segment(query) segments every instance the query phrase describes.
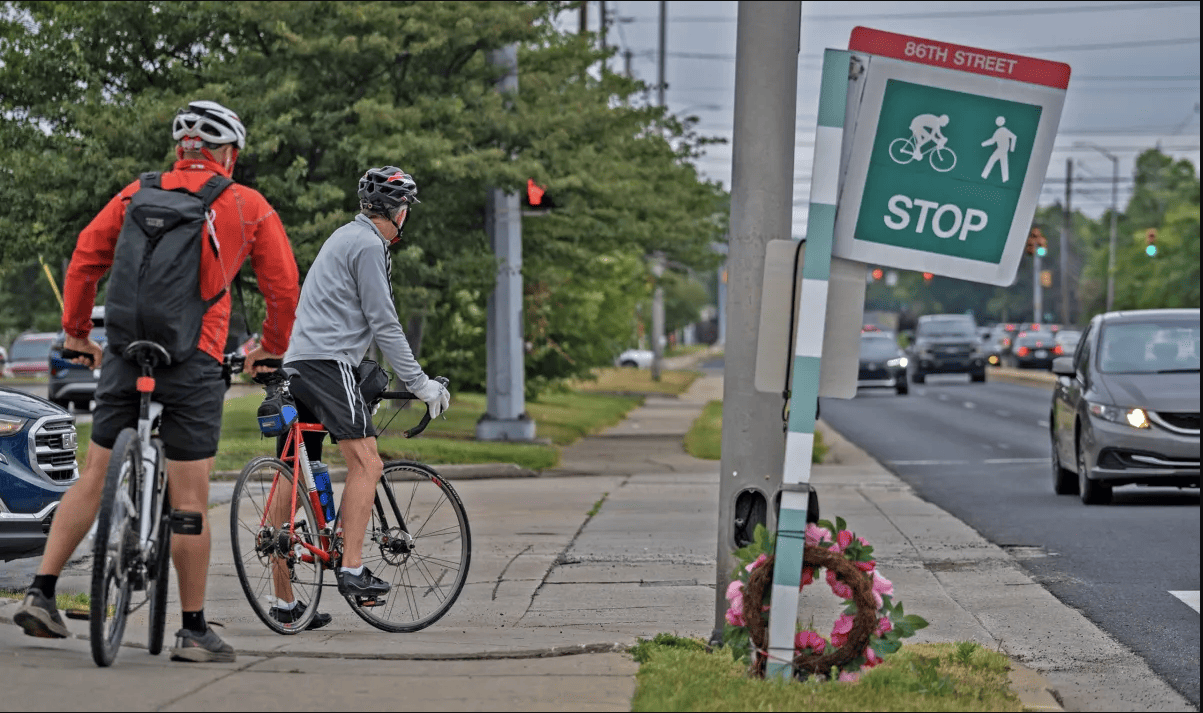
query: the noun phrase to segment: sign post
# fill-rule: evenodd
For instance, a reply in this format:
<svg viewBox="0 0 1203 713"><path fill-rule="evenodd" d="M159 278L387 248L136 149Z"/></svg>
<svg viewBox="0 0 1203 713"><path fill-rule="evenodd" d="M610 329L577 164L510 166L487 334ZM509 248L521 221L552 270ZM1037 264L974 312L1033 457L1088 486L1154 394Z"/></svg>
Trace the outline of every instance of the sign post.
<svg viewBox="0 0 1203 713"><path fill-rule="evenodd" d="M856 27L847 52L827 49L823 66L800 306L801 317L796 339L780 513L778 521L765 676L791 676L805 536L807 496L832 258L924 272L998 285L1013 283L1046 172L1070 74L1069 65Z"/></svg>

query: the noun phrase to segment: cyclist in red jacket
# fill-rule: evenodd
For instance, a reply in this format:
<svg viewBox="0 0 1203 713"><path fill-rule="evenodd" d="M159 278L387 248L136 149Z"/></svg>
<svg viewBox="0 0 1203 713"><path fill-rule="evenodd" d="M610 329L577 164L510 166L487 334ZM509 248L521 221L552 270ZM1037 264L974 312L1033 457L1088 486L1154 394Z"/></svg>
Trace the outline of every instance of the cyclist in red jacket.
<svg viewBox="0 0 1203 713"><path fill-rule="evenodd" d="M14 619L30 636L64 638L69 634L55 606L55 587L63 566L89 530L97 514L112 447L121 429L137 425L139 397L134 385L140 368L88 338L98 283L112 265L128 202L141 185L136 180L115 196L80 234L65 280L63 327L66 333L65 348L90 354L92 366L101 369L88 457L77 482L64 495L55 515L38 573ZM159 431L165 447L171 507L203 514L202 535L172 537L172 557L178 573L183 623L172 651L172 660L234 662L235 651L204 623L203 608L210 551L210 532L207 521L209 477L217 450L225 390L222 365L229 324L231 302L228 290L204 315L198 348L189 358L156 371L155 400L164 405ZM220 249L216 256L202 250L201 291L217 295L249 257L268 306L261 345L246 356L245 371L252 373L269 370L257 362L282 356L287 349L299 294L297 265L279 216L259 192L234 182L212 203L212 226ZM234 112L212 101L194 101L176 115L172 127L178 161L161 178L163 188L197 191L215 174L229 177L246 137L244 125Z"/></svg>

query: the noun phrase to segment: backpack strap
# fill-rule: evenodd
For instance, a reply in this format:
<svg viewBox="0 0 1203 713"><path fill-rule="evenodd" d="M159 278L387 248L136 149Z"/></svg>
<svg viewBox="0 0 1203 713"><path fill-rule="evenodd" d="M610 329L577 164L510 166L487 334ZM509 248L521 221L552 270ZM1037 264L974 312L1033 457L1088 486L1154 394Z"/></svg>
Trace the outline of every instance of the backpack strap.
<svg viewBox="0 0 1203 713"><path fill-rule="evenodd" d="M140 175L139 179L140 183L140 189L145 188L150 188L161 189L161 172L147 172Z"/></svg>
<svg viewBox="0 0 1203 713"><path fill-rule="evenodd" d="M235 182L232 179L218 175L214 175L194 194L203 201L206 211L208 211L212 204L221 194L227 188Z"/></svg>

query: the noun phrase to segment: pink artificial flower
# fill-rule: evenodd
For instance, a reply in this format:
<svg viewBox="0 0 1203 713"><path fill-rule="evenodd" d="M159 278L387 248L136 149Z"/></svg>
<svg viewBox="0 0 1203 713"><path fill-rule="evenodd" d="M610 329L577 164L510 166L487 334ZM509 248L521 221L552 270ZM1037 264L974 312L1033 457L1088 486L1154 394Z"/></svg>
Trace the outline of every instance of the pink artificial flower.
<svg viewBox="0 0 1203 713"><path fill-rule="evenodd" d="M874 634L880 638L893 629L891 620L887 617L884 616L879 618L878 624Z"/></svg>
<svg viewBox="0 0 1203 713"><path fill-rule="evenodd" d="M814 567L803 567L802 574L801 586L813 584L814 580Z"/></svg>
<svg viewBox="0 0 1203 713"><path fill-rule="evenodd" d="M746 625L743 619L742 612L742 601L739 609L734 606L726 611L725 617L726 621L733 626L741 627Z"/></svg>
<svg viewBox="0 0 1203 713"><path fill-rule="evenodd" d="M871 668L883 663L883 659L877 655L871 647L866 647L864 654L866 661L863 668Z"/></svg>
<svg viewBox="0 0 1203 713"><path fill-rule="evenodd" d="M831 540L832 536L830 530L818 526L812 523L807 525L805 536L805 545L818 546L822 542L826 540Z"/></svg>
<svg viewBox="0 0 1203 713"><path fill-rule="evenodd" d="M873 572L875 568L875 560L868 560L870 561L861 562L859 561L854 563L857 568L864 572Z"/></svg>
<svg viewBox="0 0 1203 713"><path fill-rule="evenodd" d="M725 598L730 602L737 597L742 597L743 588L745 586L743 582L739 580L734 580L730 582L725 594Z"/></svg>
<svg viewBox="0 0 1203 713"><path fill-rule="evenodd" d="M795 650L800 651L810 648L814 653L822 653L826 647L827 642L823 637L816 633L811 631L801 631L796 635L795 642Z"/></svg>
<svg viewBox="0 0 1203 713"><path fill-rule="evenodd" d="M838 580L835 572L829 569L826 574L826 580L834 594L841 599L853 599L853 593L850 586Z"/></svg>
<svg viewBox="0 0 1203 713"><path fill-rule="evenodd" d="M894 592L892 583L875 570L872 574L873 578L872 592L875 603L877 609L880 609L883 605L882 595L888 595L892 596Z"/></svg>
<svg viewBox="0 0 1203 713"><path fill-rule="evenodd" d="M848 636L853 627L854 621L854 616L847 614L841 614L834 624L830 640L832 645L838 647L842 647L847 641Z"/></svg>
<svg viewBox="0 0 1203 713"><path fill-rule="evenodd" d="M841 672L838 677L838 682L855 683L859 680L860 674L859 672Z"/></svg>
<svg viewBox="0 0 1203 713"><path fill-rule="evenodd" d="M756 568L761 566L766 562L768 558L766 554L763 553L758 556L756 560L749 564L745 567L746 571L751 572Z"/></svg>
<svg viewBox="0 0 1203 713"><path fill-rule="evenodd" d="M859 537L856 537L857 541L863 546L868 547L869 543L865 538L861 537L857 536Z"/></svg>
<svg viewBox="0 0 1203 713"><path fill-rule="evenodd" d="M836 547L833 547L832 550L842 552L853 542L853 533L846 530L841 530L836 537Z"/></svg>

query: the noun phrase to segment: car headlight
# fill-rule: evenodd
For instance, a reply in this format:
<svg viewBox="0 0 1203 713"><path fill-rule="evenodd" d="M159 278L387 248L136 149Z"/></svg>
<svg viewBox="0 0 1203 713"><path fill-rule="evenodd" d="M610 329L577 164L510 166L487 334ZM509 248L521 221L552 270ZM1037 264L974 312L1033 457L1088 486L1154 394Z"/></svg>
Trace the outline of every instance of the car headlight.
<svg viewBox="0 0 1203 713"><path fill-rule="evenodd" d="M20 432L27 423L27 419L16 417L4 416L0 416L0 436L8 436Z"/></svg>
<svg viewBox="0 0 1203 713"><path fill-rule="evenodd" d="M1096 416L1112 422L1129 426L1140 429L1150 428L1150 423L1144 408L1124 408L1098 403L1089 402L1088 406L1091 413Z"/></svg>
<svg viewBox="0 0 1203 713"><path fill-rule="evenodd" d="M887 366L892 367L900 367L905 368L908 364L908 359L905 357L900 357L891 359L887 362Z"/></svg>

